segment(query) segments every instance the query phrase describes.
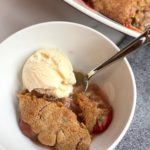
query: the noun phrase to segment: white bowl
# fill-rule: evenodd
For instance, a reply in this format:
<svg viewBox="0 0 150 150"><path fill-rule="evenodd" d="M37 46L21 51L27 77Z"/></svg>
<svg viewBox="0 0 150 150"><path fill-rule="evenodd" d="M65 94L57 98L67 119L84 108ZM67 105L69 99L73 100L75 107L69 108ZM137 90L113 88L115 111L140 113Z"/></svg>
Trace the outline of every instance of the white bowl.
<svg viewBox="0 0 150 150"><path fill-rule="evenodd" d="M100 33L92 29L82 25L66 22L49 22L32 26L22 30L14 34L0 44L0 71L1 69L0 78L0 83L1 88L0 93L0 112L1 116L0 123L0 145L1 145L8 150L43 150L47 148L34 144L30 139L23 135L18 126L18 104L16 96L16 92L20 89L22 85L21 80L21 73L22 67L25 61L36 49L45 47L46 48L58 48L62 50L69 56L71 60L75 70L79 70L87 72L94 67L111 56L120 49L107 38ZM89 150L95 150L99 149L102 150L111 149L115 147L124 135L128 128L134 113L136 101L136 89L134 77L130 66L126 59L119 61L111 66L102 71L93 78L102 88L105 91L109 98L109 100L113 107L114 111L114 117L112 122L108 129L102 134L98 136L93 140Z"/></svg>
<svg viewBox="0 0 150 150"><path fill-rule="evenodd" d="M96 20L105 24L121 32L131 36L133 37L137 37L141 34L139 32L132 30L126 27L111 19L92 9L86 5L83 1L84 0L63 0L72 6L77 9Z"/></svg>

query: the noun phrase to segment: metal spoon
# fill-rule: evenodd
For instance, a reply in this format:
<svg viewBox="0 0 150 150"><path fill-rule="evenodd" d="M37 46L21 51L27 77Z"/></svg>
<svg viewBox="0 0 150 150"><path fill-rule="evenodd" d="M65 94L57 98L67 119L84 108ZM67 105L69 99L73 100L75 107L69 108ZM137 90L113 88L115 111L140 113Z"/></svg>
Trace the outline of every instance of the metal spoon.
<svg viewBox="0 0 150 150"><path fill-rule="evenodd" d="M129 44L114 55L106 61L93 69L88 73L82 77L82 81L79 82L84 86L85 91L87 91L89 83L90 78L96 74L96 73L104 68L109 65L124 57L130 53L136 50L137 49L142 47L150 43L150 26L148 26L147 28L146 26L146 31L137 38L134 40Z"/></svg>

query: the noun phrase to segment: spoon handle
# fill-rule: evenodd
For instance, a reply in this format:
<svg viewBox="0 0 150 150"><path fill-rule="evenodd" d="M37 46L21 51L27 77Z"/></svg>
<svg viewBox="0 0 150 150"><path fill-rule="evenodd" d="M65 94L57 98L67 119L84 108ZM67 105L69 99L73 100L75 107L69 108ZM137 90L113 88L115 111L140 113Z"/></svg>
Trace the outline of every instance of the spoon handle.
<svg viewBox="0 0 150 150"><path fill-rule="evenodd" d="M100 70L110 64L124 57L130 53L134 51L139 48L140 48L145 45L149 43L150 43L150 27L148 27L146 31L141 35L130 43L125 47L118 52L109 59L89 72L87 75L88 79L89 79Z"/></svg>

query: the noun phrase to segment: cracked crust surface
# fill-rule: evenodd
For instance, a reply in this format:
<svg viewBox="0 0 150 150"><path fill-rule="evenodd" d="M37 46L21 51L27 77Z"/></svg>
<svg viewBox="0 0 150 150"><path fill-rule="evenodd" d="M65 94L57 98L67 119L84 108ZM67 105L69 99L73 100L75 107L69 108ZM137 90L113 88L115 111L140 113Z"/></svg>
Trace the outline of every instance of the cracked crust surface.
<svg viewBox="0 0 150 150"><path fill-rule="evenodd" d="M85 124L90 133L92 133L98 117L102 116L104 114L109 112L110 111L110 107L104 103L102 104L98 103L95 101L90 99L86 96L84 94L80 93L81 94L76 94L75 97L76 97L74 101L80 109L80 111L79 115Z"/></svg>
<svg viewBox="0 0 150 150"><path fill-rule="evenodd" d="M77 120L76 115L69 109L63 106L63 104L50 102L42 98L38 98L30 93L26 92L27 93L18 93L19 103L20 117L22 121L29 125L31 129L37 137L40 142L41 143L48 146L54 146L58 150L77 150L75 149L82 150L87 150L90 144L91 140L90 134L84 125L79 123Z"/></svg>
<svg viewBox="0 0 150 150"><path fill-rule="evenodd" d="M150 1L148 0L116 0L89 0L93 2L94 8L94 9L98 11L104 15L126 26L130 28L131 27L139 28L132 25L132 18L139 14L139 10L140 12L143 7L147 7L147 5L150 5ZM143 27L140 27L139 30L143 29ZM145 13L145 9L144 11L142 10L144 12L141 13ZM142 19L144 18L142 17L141 17Z"/></svg>
<svg viewBox="0 0 150 150"><path fill-rule="evenodd" d="M119 0L121 1L115 0L93 0L94 6L94 8L98 11L99 11L105 15L123 24L127 21L131 12L130 12L133 6L135 6L138 0Z"/></svg>

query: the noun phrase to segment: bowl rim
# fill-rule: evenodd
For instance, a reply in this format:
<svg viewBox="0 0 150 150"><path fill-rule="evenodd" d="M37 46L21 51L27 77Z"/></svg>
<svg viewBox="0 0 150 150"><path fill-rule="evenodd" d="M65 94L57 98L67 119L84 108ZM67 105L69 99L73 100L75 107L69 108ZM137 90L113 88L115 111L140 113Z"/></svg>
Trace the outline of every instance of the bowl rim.
<svg viewBox="0 0 150 150"><path fill-rule="evenodd" d="M96 31L96 30L85 25L80 24L78 23L63 21L51 21L49 22L45 22L32 25L18 31L14 33L5 39L0 43L0 48L4 43L5 45L5 42L18 34L19 34L26 31L27 30L31 30L33 28L41 26L45 26L54 24L67 25L75 26L81 28L88 30L89 30L100 36L110 43L115 49L117 51L119 51L120 50L118 46L112 41L107 37L98 31ZM114 149L122 139L127 131L130 125L134 115L136 104L137 93L136 86L135 78L131 67L127 59L125 58L123 58L124 63L126 64L128 69L129 69L129 74L130 72L131 79L133 90L133 102L131 112L127 122L126 123L124 128L120 134L108 149L109 150Z"/></svg>
<svg viewBox="0 0 150 150"><path fill-rule="evenodd" d="M75 8L83 13L96 20L116 30L125 34L136 38L136 37L140 36L140 33L136 31L130 29L117 22L113 20L108 17L107 17L96 11L91 9L92 8L88 9L88 5L87 8L83 6L78 2L75 0L64 0L64 2L65 2L71 6Z"/></svg>

